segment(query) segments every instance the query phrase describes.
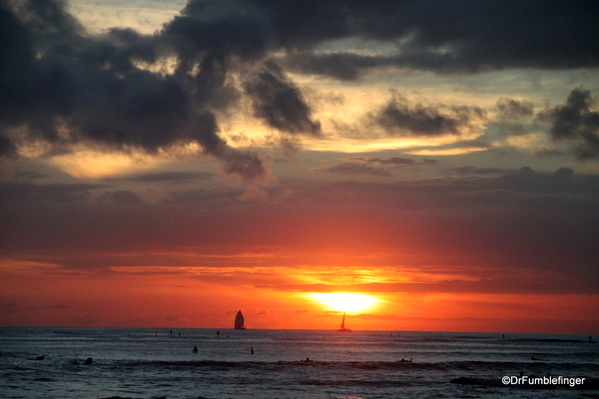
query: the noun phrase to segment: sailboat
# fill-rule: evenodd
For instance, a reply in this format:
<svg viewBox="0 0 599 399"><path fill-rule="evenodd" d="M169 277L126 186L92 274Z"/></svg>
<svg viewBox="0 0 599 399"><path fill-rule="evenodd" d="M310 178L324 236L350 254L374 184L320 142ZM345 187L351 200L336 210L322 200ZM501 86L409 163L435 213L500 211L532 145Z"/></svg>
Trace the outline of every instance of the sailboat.
<svg viewBox="0 0 599 399"><path fill-rule="evenodd" d="M244 318L242 313L241 310L239 310L235 318L234 327L235 329L240 330L245 330L246 328L244 325Z"/></svg>
<svg viewBox="0 0 599 399"><path fill-rule="evenodd" d="M340 327L341 328L336 331L340 332L352 332L352 330L348 328L345 327L345 311L343 314L342 322Z"/></svg>

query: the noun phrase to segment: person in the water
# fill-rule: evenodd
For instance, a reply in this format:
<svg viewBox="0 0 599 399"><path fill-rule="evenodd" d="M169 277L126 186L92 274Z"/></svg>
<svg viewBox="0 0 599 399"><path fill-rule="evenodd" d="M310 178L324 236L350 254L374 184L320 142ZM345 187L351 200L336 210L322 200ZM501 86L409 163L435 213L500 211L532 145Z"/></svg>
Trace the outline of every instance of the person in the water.
<svg viewBox="0 0 599 399"><path fill-rule="evenodd" d="M197 346L194 346L194 348L192 350L193 353L198 353L198 349Z"/></svg>

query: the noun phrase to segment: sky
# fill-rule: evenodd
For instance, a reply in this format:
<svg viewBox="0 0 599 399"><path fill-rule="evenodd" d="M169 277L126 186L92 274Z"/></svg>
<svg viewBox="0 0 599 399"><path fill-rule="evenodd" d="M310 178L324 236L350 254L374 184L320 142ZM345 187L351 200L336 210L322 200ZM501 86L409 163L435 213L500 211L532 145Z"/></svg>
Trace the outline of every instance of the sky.
<svg viewBox="0 0 599 399"><path fill-rule="evenodd" d="M345 310L347 327L357 330L476 331L599 334L599 23L599 3L589 1L441 0L292 0L0 0L0 326L231 328L236 311L243 310L248 328L337 329Z"/></svg>

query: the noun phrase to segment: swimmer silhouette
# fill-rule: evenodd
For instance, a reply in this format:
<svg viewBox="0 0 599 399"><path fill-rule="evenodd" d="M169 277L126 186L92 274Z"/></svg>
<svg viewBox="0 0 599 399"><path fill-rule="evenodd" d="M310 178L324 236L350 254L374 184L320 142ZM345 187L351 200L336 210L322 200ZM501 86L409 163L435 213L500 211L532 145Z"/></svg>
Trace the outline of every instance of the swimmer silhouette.
<svg viewBox="0 0 599 399"><path fill-rule="evenodd" d="M252 346L251 350L251 354L254 354L254 351Z"/></svg>
<svg viewBox="0 0 599 399"><path fill-rule="evenodd" d="M198 351L197 346L194 346L194 348L192 350L193 353L197 353Z"/></svg>
<svg viewBox="0 0 599 399"><path fill-rule="evenodd" d="M46 355L44 355L40 356L36 357L35 361L36 360L44 360L45 356Z"/></svg>
<svg viewBox="0 0 599 399"><path fill-rule="evenodd" d="M89 357L90 358L87 358L84 364L87 365L91 365L93 361L93 358Z"/></svg>

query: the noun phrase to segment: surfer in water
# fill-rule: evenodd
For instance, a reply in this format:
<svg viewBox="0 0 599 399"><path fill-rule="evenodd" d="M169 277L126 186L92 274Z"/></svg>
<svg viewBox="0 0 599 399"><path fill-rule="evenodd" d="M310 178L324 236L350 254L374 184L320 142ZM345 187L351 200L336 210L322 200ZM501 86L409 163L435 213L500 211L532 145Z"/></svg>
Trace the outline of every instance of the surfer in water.
<svg viewBox="0 0 599 399"><path fill-rule="evenodd" d="M198 349L197 346L194 346L192 350L192 353L198 353Z"/></svg>

